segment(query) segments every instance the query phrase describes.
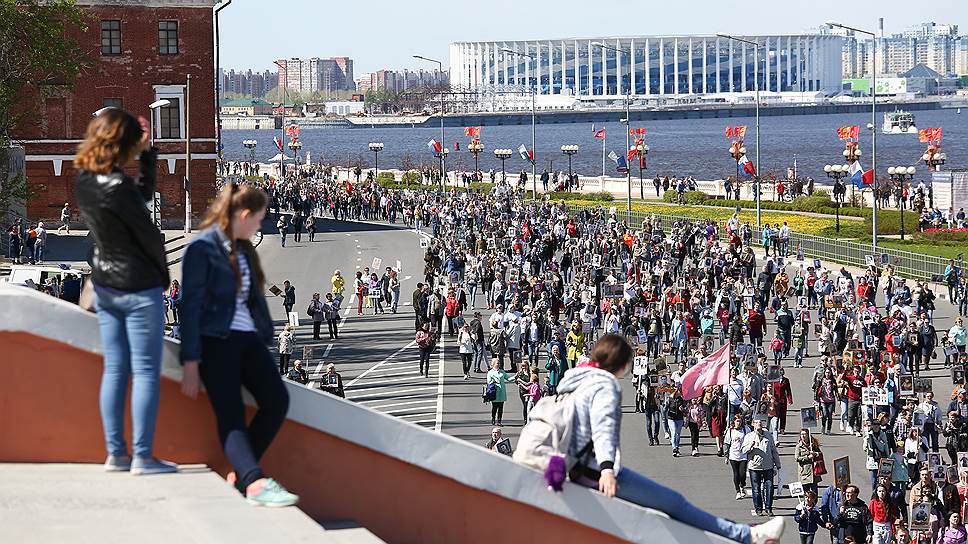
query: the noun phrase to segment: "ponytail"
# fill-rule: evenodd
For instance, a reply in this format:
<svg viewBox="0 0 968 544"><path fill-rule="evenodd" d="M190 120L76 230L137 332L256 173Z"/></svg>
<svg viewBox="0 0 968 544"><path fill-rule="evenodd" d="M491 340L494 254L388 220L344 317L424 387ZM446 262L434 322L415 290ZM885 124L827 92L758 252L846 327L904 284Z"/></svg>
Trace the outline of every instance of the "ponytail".
<svg viewBox="0 0 968 544"><path fill-rule="evenodd" d="M242 276L238 261L238 251L240 250L247 260L251 272L255 278L255 283L261 291L264 284L265 278L257 253L249 240L234 240L232 235L234 214L240 210L248 210L254 213L265 209L268 201L265 192L253 186L231 183L223 188L216 200L209 208L201 224L202 229L211 225L217 225L230 241L229 248L229 261L236 278L237 289L241 289Z"/></svg>

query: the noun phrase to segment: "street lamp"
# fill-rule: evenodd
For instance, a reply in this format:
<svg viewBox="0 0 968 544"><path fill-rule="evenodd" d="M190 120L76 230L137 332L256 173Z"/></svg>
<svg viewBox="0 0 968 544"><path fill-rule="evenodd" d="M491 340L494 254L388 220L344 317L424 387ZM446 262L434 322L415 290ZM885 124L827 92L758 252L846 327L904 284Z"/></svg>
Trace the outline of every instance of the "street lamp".
<svg viewBox="0 0 968 544"><path fill-rule="evenodd" d="M445 141L444 130L444 115L445 111L444 102L444 91L441 87L440 92L440 144L442 147L442 153L437 155L440 159L441 179L441 183L443 187L446 187L446 181L445 158L447 154L446 150L443 146ZM443 73L441 61L419 55L413 55L413 58L437 64L439 68L438 71L438 75Z"/></svg>
<svg viewBox="0 0 968 544"><path fill-rule="evenodd" d="M644 143L644 139L637 139L633 147L636 156L639 162L640 184L640 199L644 200L643 170L646 168L645 158L650 150L649 146Z"/></svg>
<svg viewBox="0 0 968 544"><path fill-rule="evenodd" d="M626 140L626 155L631 147L630 137L631 137L629 130L630 126L630 90L627 90L625 97L625 106L626 114L625 119L619 121L625 124ZM627 164L627 212L631 214L631 172L630 165ZM592 46L613 51L627 55L631 58L631 53L626 50L610 46L601 42L592 42ZM617 74L617 84L621 87L621 76Z"/></svg>
<svg viewBox="0 0 968 544"><path fill-rule="evenodd" d="M469 144L468 149L474 157L475 163L475 178L477 177L479 170L479 162L478 158L479 154L485 150L485 146L481 143L479 139L476 138Z"/></svg>
<svg viewBox="0 0 968 544"><path fill-rule="evenodd" d="M251 139L243 140L242 145L248 150L249 154L249 162L254 164L255 160L255 150L257 146L257 140Z"/></svg>
<svg viewBox="0 0 968 544"><path fill-rule="evenodd" d="M854 141L845 143L845 148L843 152L848 167L858 160L863 155L858 142L852 142ZM855 185L851 183L852 201L852 205L854 205L853 201L854 197L854 189ZM876 181L875 183L874 192L875 193L874 198L877 199Z"/></svg>
<svg viewBox="0 0 968 544"><path fill-rule="evenodd" d="M379 142L372 142L368 144L369 149L374 152L375 168L374 179L376 180L379 174L378 163L378 153L384 149L384 144Z"/></svg>
<svg viewBox="0 0 968 544"><path fill-rule="evenodd" d="M834 179L834 196L836 215L836 232L840 232L839 210L842 198L837 195L842 194L842 179L848 175L848 168L844 165L834 165L826 164L823 169L826 175L830 178Z"/></svg>
<svg viewBox="0 0 968 544"><path fill-rule="evenodd" d="M529 89L531 96L531 116L532 148L532 153L536 152L535 148L536 144L536 132L535 128L536 122L536 91L535 86L531 86L529 80ZM532 176L533 198L537 200L536 191L536 155L531 159L532 169ZM520 52L502 48L501 52L527 57L533 61L537 61L537 56L526 52ZM515 69L515 77L517 77L517 66ZM536 71L538 69L536 65Z"/></svg>
<svg viewBox="0 0 968 544"><path fill-rule="evenodd" d="M877 65L876 52L877 48L876 43L876 33L848 26L832 21L826 21L828 26L841 28L870 36L876 45L872 49L872 79L870 87L872 101L871 116L871 121L868 125L872 134L872 140L871 167L872 171L876 173L876 137L877 132L876 127L876 79ZM872 241L873 251L876 255L877 249L877 210L878 206L876 192L877 181L875 173L874 188L874 203L872 221Z"/></svg>
<svg viewBox="0 0 968 544"><path fill-rule="evenodd" d="M924 154L922 155L921 159L926 165L929 171L936 171L940 165L944 164L946 159L946 154L941 151L941 143L931 143Z"/></svg>
<svg viewBox="0 0 968 544"><path fill-rule="evenodd" d="M735 180L737 185L735 190L739 195L740 169L739 165L744 155L748 152L744 146L744 140L740 139L732 140L728 153L736 161L736 173ZM755 193L759 194L759 187L757 185Z"/></svg>
<svg viewBox="0 0 968 544"><path fill-rule="evenodd" d="M506 182L505 165L505 161L512 156L513 152L511 149L495 149L494 151L495 157L501 161L501 168L502 174L501 178L502 182Z"/></svg>
<svg viewBox="0 0 968 544"><path fill-rule="evenodd" d="M284 70L282 65L278 60L273 62L279 70L279 74L281 75L285 72L286 76L283 80L283 96L281 102L281 137L280 142L284 141L286 136L285 137L286 118L285 120L286 109L288 71ZM280 148L279 173L279 182L284 178L284 153Z"/></svg>
<svg viewBox="0 0 968 544"><path fill-rule="evenodd" d="M756 154L755 158L756 176L756 192L755 196L756 206L756 216L757 228L761 228L761 208L760 157L759 153L760 147L760 106L759 87L760 87L758 74L759 58L760 51L763 46L756 41L749 40L722 33L717 33L718 37L755 46L754 73L755 101L755 132Z"/></svg>
<svg viewBox="0 0 968 544"><path fill-rule="evenodd" d="M905 235L904 228L904 211L906 200L904 193L904 185L905 181L913 179L916 169L912 166L906 167L904 166L888 167L887 172L891 179L898 185L901 192L900 205L900 239L903 240Z"/></svg>
<svg viewBox="0 0 968 544"><path fill-rule="evenodd" d="M289 149L293 152L295 164L298 166L299 160L298 154L302 147L302 143L300 141L293 139L288 144Z"/></svg>
<svg viewBox="0 0 968 544"><path fill-rule="evenodd" d="M568 158L569 170L569 175L567 187L569 192L571 191L572 175L572 156L578 152L579 146L572 144L570 145L562 145L560 149Z"/></svg>
<svg viewBox="0 0 968 544"><path fill-rule="evenodd" d="M154 120L156 112L159 108L167 106L171 104L170 100L165 99L161 99L149 104L149 109L151 110L150 129L150 144L153 148L154 139L155 135L153 125L154 127Z"/></svg>

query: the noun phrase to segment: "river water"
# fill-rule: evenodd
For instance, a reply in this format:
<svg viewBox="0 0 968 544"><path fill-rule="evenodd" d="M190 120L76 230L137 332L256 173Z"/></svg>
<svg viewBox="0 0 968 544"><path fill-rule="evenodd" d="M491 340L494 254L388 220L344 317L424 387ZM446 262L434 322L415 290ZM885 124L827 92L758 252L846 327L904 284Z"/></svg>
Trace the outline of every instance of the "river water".
<svg viewBox="0 0 968 544"><path fill-rule="evenodd" d="M646 177L657 175L689 175L706 181L735 173L735 162L728 154L730 140L723 135L727 124L748 126L746 145L750 159L755 160L755 118L693 119L643 122L642 126L648 130L644 140L650 147ZM862 166L870 169L871 137L865 130L871 114L826 114L762 117L760 129L760 172L776 171L782 173L796 161L799 175L826 181L822 165L843 161L843 143L837 139L836 128L849 125L861 125ZM429 139L439 139L440 129L429 128L331 128L303 129L300 138L303 144L302 157L309 151L312 162L352 164L358 161L365 167L373 167L373 153L368 150L368 142L382 142L386 146L379 156L380 168L400 168L405 159L413 164L429 166L437 163L426 146ZM537 125L536 152L539 173L544 168L568 171L568 159L559 151L562 144L577 144L580 150L573 158L573 169L582 175L595 176L602 174L602 141L594 138L591 123ZM968 110L959 115L954 108L915 112L918 128L943 127L943 149L949 160L943 168L968 168ZM501 162L492 155L495 148L512 148L516 153L505 163L508 172L531 168L515 151L522 143L530 147L531 131L529 126L482 126L480 138L486 149L479 157L481 168L500 170ZM877 158L879 174L886 175L886 167L901 165L918 167L917 180L928 172L919 160L926 147L915 135L887 135L877 133ZM263 162L277 153L271 139L280 132L261 130L228 130L223 132L223 143L228 160L245 160L249 154L241 145L243 139L257 139L256 159ZM445 144L452 149L457 141L461 150L448 157L448 169L474 169L474 156L465 150L470 139L460 128L445 128ZM621 155L625 145L623 126L617 122L594 125L606 129L606 150ZM616 176L614 163L606 159L606 174ZM882 116L877 115L877 130L881 128Z"/></svg>

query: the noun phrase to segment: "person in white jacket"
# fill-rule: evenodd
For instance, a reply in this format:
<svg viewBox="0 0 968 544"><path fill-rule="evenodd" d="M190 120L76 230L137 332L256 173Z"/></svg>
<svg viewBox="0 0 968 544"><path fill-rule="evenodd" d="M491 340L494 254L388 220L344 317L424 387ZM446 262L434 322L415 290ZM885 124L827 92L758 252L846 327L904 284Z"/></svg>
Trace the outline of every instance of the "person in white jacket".
<svg viewBox="0 0 968 544"><path fill-rule="evenodd" d="M578 464L571 472L576 483L597 489L609 497L617 497L639 505L658 510L687 525L745 544L766 544L778 542L784 530L784 517L776 517L765 523L753 527L721 518L697 508L678 492L630 469L620 466L621 387L618 380L627 373L634 351L621 335L605 335L596 342L589 363L569 370L558 387L557 394L574 394L574 416L572 434L568 452L570 457L578 460Z"/></svg>
<svg viewBox="0 0 968 544"><path fill-rule="evenodd" d="M748 467L754 508L751 513L753 516L772 515L773 495L773 481L775 472L781 468L780 458L771 434L764 432L763 422L759 420L753 420L753 433L748 433L744 439L742 450L747 456Z"/></svg>

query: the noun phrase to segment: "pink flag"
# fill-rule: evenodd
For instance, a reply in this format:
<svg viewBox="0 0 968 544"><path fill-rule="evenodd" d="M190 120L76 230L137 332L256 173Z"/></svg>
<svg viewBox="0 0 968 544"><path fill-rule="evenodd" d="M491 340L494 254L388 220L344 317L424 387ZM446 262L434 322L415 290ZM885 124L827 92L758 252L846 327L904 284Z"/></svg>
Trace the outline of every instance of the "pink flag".
<svg viewBox="0 0 968 544"><path fill-rule="evenodd" d="M688 400L700 396L706 387L716 385L725 385L729 384L730 358L731 345L728 341L725 345L712 354L706 357L684 373L681 379L682 391L682 398Z"/></svg>

